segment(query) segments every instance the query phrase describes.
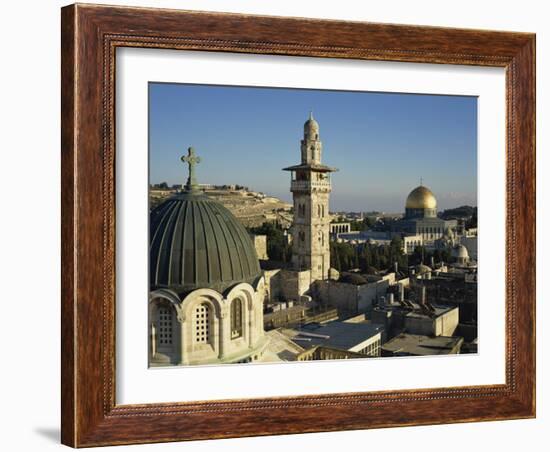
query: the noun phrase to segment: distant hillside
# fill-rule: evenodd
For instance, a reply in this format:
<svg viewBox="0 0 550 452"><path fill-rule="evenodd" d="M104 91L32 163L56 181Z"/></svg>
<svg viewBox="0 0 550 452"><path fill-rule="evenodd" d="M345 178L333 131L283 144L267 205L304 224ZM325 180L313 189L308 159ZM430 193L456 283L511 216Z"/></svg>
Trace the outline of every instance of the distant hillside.
<svg viewBox="0 0 550 452"><path fill-rule="evenodd" d="M292 205L274 197L267 196L261 193L249 191L244 189L220 188L213 189L205 189L204 193L216 200L229 209L244 226L249 227L254 227L259 226L266 222L276 221L284 227L289 227L292 221L292 215L291 211ZM174 189L163 190L155 189L149 189L150 208L152 209L176 192Z"/></svg>
<svg viewBox="0 0 550 452"><path fill-rule="evenodd" d="M477 215L477 207L467 206L469 205L465 205L456 208L444 210L440 216L444 219L469 218Z"/></svg>

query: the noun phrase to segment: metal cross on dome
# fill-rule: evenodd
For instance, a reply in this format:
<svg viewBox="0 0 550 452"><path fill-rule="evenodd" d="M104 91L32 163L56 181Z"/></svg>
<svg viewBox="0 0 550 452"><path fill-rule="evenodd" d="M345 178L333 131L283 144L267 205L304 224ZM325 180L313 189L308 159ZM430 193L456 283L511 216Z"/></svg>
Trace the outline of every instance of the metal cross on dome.
<svg viewBox="0 0 550 452"><path fill-rule="evenodd" d="M191 191L196 191L198 188L198 184L195 177L195 166L201 162L201 158L195 154L195 151L193 147L188 147L188 154L181 157L182 162L187 163L188 167L189 175L185 187L186 190Z"/></svg>

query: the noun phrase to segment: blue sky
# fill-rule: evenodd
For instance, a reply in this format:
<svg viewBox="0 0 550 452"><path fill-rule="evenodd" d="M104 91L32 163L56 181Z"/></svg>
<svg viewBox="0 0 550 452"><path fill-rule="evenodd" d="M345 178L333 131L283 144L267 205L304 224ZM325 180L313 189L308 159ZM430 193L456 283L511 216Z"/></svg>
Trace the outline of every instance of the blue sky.
<svg viewBox="0 0 550 452"><path fill-rule="evenodd" d="M477 101L476 97L313 90L149 83L149 98L150 182L155 183L165 181L170 184L186 182L187 167L180 162L180 156L186 153L188 146L194 146L202 161L196 170L199 183L238 184L290 201L290 174L280 170L284 167L299 163L303 125L311 109L320 126L320 138L323 144L323 163L340 169L332 178L331 211L340 210L402 212L407 193L418 185L421 177L438 198L438 210L465 204L477 205Z"/></svg>

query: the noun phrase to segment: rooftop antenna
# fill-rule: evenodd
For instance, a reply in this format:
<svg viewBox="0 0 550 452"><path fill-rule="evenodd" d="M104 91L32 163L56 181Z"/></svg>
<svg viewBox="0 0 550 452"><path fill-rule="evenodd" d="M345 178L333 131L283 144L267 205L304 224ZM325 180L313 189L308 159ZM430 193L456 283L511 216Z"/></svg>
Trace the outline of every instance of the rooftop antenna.
<svg viewBox="0 0 550 452"><path fill-rule="evenodd" d="M424 178L420 177L420 185L423 186L423 179Z"/></svg>

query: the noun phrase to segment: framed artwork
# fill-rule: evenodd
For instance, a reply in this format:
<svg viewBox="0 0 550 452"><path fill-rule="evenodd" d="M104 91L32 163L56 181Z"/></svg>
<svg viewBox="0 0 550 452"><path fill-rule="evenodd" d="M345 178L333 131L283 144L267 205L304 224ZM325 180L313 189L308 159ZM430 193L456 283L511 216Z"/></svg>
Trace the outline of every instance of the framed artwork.
<svg viewBox="0 0 550 452"><path fill-rule="evenodd" d="M535 38L533 34L76 4L62 8L62 443L80 447L535 417Z"/></svg>

